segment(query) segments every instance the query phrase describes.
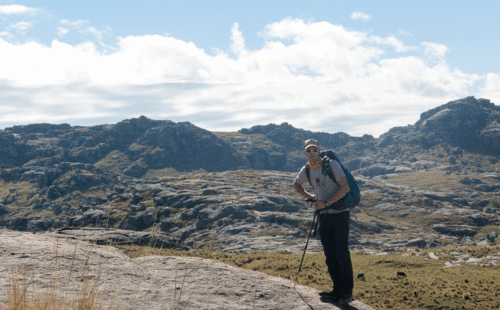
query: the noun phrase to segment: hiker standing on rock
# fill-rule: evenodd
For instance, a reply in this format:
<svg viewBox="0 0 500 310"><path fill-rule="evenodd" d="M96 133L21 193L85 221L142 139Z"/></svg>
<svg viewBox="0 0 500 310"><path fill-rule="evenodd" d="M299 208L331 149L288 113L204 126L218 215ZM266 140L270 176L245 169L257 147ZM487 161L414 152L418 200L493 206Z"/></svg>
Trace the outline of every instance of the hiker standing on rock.
<svg viewBox="0 0 500 310"><path fill-rule="evenodd" d="M319 141L312 139L304 141L304 154L308 162L300 171L293 183L295 190L305 198L315 200L313 207L319 214L319 229L320 237L326 259L326 264L334 286L332 290L320 292L320 296L337 300L342 304L346 304L354 300L352 293L353 287L353 272L348 243L350 215L349 208L339 202L350 190L345 173L336 160L324 159L320 156ZM322 171L327 164L331 167L335 181ZM307 192L303 187L304 182L309 182L314 190L314 194Z"/></svg>

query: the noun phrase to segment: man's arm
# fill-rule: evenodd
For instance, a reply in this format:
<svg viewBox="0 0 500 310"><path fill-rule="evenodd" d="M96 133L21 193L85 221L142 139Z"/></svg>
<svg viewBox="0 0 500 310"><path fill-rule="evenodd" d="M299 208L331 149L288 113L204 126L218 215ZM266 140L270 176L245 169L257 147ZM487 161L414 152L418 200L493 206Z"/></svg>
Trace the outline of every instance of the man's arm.
<svg viewBox="0 0 500 310"><path fill-rule="evenodd" d="M315 200L315 196L306 191L303 187L303 185L296 180L294 180L293 185L293 186L295 189L295 191L307 199L311 199Z"/></svg>
<svg viewBox="0 0 500 310"><path fill-rule="evenodd" d="M350 190L346 177L345 176L338 180L338 183L340 187L331 198L327 200L327 206L332 204L336 202L345 196Z"/></svg>

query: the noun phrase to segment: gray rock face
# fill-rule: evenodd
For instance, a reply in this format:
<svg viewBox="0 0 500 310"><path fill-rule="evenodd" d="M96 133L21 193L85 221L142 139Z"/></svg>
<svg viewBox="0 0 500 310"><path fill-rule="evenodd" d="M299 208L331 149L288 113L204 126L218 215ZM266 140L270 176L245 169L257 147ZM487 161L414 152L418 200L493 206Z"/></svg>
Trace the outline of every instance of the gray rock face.
<svg viewBox="0 0 500 310"><path fill-rule="evenodd" d="M473 141L474 137L486 126L488 119L488 114L481 103L477 102L473 97L468 97L464 99L454 101L422 114L421 117L422 125L432 130L441 134L443 138L461 147L471 147L466 144L472 144L477 145L477 141ZM449 133L448 137L444 136Z"/></svg>
<svg viewBox="0 0 500 310"><path fill-rule="evenodd" d="M57 296L81 296L81 286L74 284L81 281L99 289L97 299L103 308L130 309L173 309L174 304L195 309L305 309L311 306L315 309L339 309L336 305L322 302L319 297L317 290L299 284L296 288L300 295L294 289L294 282L257 272L242 269L219 262L200 258L150 256L134 259L130 259L117 249L110 246L94 245L57 235L58 241L49 234L28 234L0 229L0 269L19 272L27 267L34 268L36 275L52 275L56 267L55 248L57 244L57 269L58 275ZM36 285L38 290L50 289L54 288L53 277L39 276ZM0 303L6 304L8 300L8 281L0 281ZM349 305L354 309L365 310L373 309L357 300ZM123 237L114 232L117 239ZM85 279L80 276L86 274Z"/></svg>
<svg viewBox="0 0 500 310"><path fill-rule="evenodd" d="M376 164L370 166L366 168L361 169L359 172L360 174L365 176L374 177L380 175L384 175L388 174L406 172L411 170L410 168L398 166L389 166L380 164Z"/></svg>
<svg viewBox="0 0 500 310"><path fill-rule="evenodd" d="M457 157L461 157L464 150L474 153L480 150L496 157L500 150L500 108L486 99L476 99L472 97L467 97L449 102L421 114L420 119L416 124L403 127L397 127L380 136L379 140L376 144L380 156L395 158L401 152L412 148L421 149L429 149L437 145L448 145L452 147L450 153L450 163L457 163Z"/></svg>

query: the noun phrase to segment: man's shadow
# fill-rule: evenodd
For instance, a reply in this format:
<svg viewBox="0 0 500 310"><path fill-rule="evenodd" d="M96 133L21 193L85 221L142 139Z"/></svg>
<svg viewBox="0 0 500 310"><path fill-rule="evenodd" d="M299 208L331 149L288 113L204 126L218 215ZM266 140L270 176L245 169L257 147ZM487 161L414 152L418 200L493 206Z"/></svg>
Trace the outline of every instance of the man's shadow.
<svg viewBox="0 0 500 310"><path fill-rule="evenodd" d="M351 305L350 304L342 305L339 302L332 299L328 298L321 297L320 300L324 303L328 303L334 305L340 309L345 310L357 310L358 308Z"/></svg>

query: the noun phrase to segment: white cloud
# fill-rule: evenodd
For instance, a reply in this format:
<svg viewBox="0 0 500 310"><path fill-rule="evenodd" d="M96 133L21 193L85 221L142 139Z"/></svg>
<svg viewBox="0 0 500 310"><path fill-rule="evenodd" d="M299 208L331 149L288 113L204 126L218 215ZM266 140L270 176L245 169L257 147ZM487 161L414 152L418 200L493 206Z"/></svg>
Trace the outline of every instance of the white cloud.
<svg viewBox="0 0 500 310"><path fill-rule="evenodd" d="M0 106L11 112L0 115L0 126L33 122L66 122L74 124L108 123L142 115L157 119L188 120L210 130L235 130L257 124L288 122L296 127L332 132L341 131L357 135L370 134L377 136L394 126L400 126L417 121L421 112L454 99L469 95L472 85L481 80L480 76L467 74L449 66L444 59L447 46L434 43L423 42L427 57L441 57L441 62L430 65L427 59L413 55L402 57L384 58L386 44L392 46L399 52L412 50L394 37L380 38L325 22L309 23L299 19L286 19L268 25L261 34L266 43L258 50L246 50L244 36L236 23L231 28L231 52L237 55L236 59L221 50L213 57L192 43L161 35L128 36L119 39L115 50L102 54L93 42L72 45L54 40L49 47L32 41L16 45L0 39L0 85L6 95L0 101ZM64 27L79 27L82 32L91 28L83 21L63 21ZM489 78L484 90L496 91L496 75ZM16 107L14 112L6 108Z"/></svg>
<svg viewBox="0 0 500 310"><path fill-rule="evenodd" d="M399 29L398 33L403 36L414 36L410 33L412 32L407 31L402 28L399 28Z"/></svg>
<svg viewBox="0 0 500 310"><path fill-rule="evenodd" d="M441 60L445 58L444 57L448 49L445 45L440 44L431 42L421 42L424 47L424 51L426 56L432 59L437 59Z"/></svg>
<svg viewBox="0 0 500 310"><path fill-rule="evenodd" d="M478 91L475 95L476 97L480 98L491 99L489 100L497 105L500 105L500 73L488 73L485 78L484 85L478 89Z"/></svg>
<svg viewBox="0 0 500 310"><path fill-rule="evenodd" d="M89 21L81 20L71 21L65 19L60 21L60 23L64 25L72 26L76 28L80 28L84 25L90 24L89 23Z"/></svg>
<svg viewBox="0 0 500 310"><path fill-rule="evenodd" d="M386 38L382 38L377 36L372 36L369 40L378 44L385 44L393 46L395 48L396 52L406 52L410 50L414 50L418 47L406 46L403 43L393 36L391 36Z"/></svg>
<svg viewBox="0 0 500 310"><path fill-rule="evenodd" d="M57 30L57 34L60 38L61 37L67 34L70 31L66 28L62 27L58 27Z"/></svg>
<svg viewBox="0 0 500 310"><path fill-rule="evenodd" d="M103 42L103 35L110 34L112 29L107 25L105 30L97 30L96 28L89 26L90 22L85 20L81 20L71 21L65 19L60 21L60 24L65 25L68 27L72 27L76 29L78 33L88 36L94 37L101 46L106 46ZM57 33L59 37L61 37L68 33L69 29L61 27L57 27Z"/></svg>
<svg viewBox="0 0 500 310"><path fill-rule="evenodd" d="M9 32L5 31L1 31L3 32L0 32L0 37L12 37L12 36Z"/></svg>
<svg viewBox="0 0 500 310"><path fill-rule="evenodd" d="M39 11L39 9L28 7L21 5L13 4L11 5L0 5L0 14L7 15L27 14L31 14L35 13Z"/></svg>
<svg viewBox="0 0 500 310"><path fill-rule="evenodd" d="M356 12L352 13L350 17L351 17L352 20L356 21L358 20L367 21L372 18L371 17L371 16L372 15L361 12Z"/></svg>
<svg viewBox="0 0 500 310"><path fill-rule="evenodd" d="M17 30L15 31L23 32L31 28L34 24L35 23L27 22L18 22L18 23L10 25L9 28L12 29Z"/></svg>
<svg viewBox="0 0 500 310"><path fill-rule="evenodd" d="M239 31L239 25L236 23L234 23L232 28L231 31L232 35L231 39L232 39L231 49L233 53L239 56L243 56L245 53L245 41L243 35L241 31Z"/></svg>

